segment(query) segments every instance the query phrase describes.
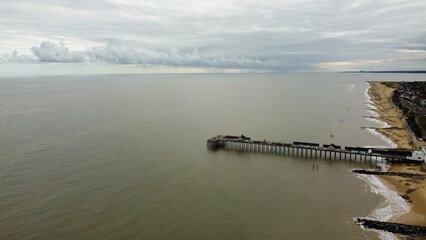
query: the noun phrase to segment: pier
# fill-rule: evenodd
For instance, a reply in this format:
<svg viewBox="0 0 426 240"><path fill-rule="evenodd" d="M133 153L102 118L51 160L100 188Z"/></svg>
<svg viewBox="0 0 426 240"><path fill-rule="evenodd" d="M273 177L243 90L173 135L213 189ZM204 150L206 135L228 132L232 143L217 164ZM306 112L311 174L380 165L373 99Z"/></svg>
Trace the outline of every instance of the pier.
<svg viewBox="0 0 426 240"><path fill-rule="evenodd" d="M310 158L318 158L334 160L344 160L366 162L372 163L373 162L383 161L421 164L422 162L411 158L413 154L411 150L403 149L383 149L375 148L353 147L345 147L333 144L324 144L305 142L296 142L290 143L274 142L263 140L264 141L253 140L249 137L243 135L239 136L223 135L219 135L212 138L207 141L207 147L210 149L230 149L242 151L269 153Z"/></svg>

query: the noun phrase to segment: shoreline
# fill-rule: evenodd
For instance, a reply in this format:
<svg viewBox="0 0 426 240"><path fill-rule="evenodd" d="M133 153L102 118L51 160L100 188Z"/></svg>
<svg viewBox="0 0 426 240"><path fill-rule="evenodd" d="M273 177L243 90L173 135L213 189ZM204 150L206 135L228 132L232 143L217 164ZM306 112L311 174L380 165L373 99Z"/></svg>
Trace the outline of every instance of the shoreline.
<svg viewBox="0 0 426 240"><path fill-rule="evenodd" d="M376 113L373 119L383 123L381 127L374 129L374 132L381 135L385 139L393 143L400 148L408 148L412 149L413 147L417 148L421 142L416 141L407 129L398 111L390 99L392 93L396 86L385 85L381 82L368 82L369 86L367 93L370 100L375 109L367 109ZM407 212L390 217L389 221L398 223L415 225L426 226L426 181L424 177L417 178L411 178L395 176L377 176L378 179L390 190L398 194L405 202L409 207ZM387 170L389 172L426 173L421 170L421 166L414 166L398 164L390 164Z"/></svg>

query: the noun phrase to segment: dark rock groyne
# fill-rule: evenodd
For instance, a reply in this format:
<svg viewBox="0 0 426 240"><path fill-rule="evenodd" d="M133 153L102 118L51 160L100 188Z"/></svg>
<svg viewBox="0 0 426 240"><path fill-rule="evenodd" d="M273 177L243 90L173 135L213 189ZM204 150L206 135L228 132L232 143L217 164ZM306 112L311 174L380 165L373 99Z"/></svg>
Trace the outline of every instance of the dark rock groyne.
<svg viewBox="0 0 426 240"><path fill-rule="evenodd" d="M388 163L402 164L406 164L421 165L422 163L422 161L407 159L403 159L399 161L399 160L386 159L385 161Z"/></svg>
<svg viewBox="0 0 426 240"><path fill-rule="evenodd" d="M411 173L403 172L387 172L375 171L360 169L354 169L356 170L352 170L352 172L360 174L375 175L395 176L406 177L426 177L426 175L422 174Z"/></svg>
<svg viewBox="0 0 426 240"><path fill-rule="evenodd" d="M408 236L417 237L426 237L426 227L422 226L418 226L403 224L387 222L376 221L362 218L357 218L356 220L357 224L361 225L367 228L372 229L385 231Z"/></svg>

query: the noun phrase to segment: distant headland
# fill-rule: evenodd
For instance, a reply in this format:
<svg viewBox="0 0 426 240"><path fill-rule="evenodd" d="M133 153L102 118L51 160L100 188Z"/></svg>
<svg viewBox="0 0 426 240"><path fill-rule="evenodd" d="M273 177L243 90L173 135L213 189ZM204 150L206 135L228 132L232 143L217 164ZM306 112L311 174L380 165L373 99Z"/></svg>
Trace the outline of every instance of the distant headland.
<svg viewBox="0 0 426 240"><path fill-rule="evenodd" d="M425 74L426 72L426 70L422 70L406 71L366 71L363 70L359 71L345 71L340 73L418 73L416 74L420 73Z"/></svg>

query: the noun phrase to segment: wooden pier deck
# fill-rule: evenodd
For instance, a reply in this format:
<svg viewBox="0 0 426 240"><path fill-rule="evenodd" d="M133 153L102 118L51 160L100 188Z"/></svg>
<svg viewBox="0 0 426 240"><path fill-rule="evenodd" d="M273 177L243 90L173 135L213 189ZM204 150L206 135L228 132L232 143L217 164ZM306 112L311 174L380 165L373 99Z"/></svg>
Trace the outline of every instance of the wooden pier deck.
<svg viewBox="0 0 426 240"><path fill-rule="evenodd" d="M339 160L345 160L365 162L376 162L385 161L411 163L417 163L419 162L409 159L413 153L409 150L395 149L382 149L358 147L344 147L333 144L323 144L304 142L283 143L279 142L263 141L253 140L249 137L243 136L219 135L212 138L207 141L207 147L211 149L230 149L255 152L270 153L294 156L299 156L309 158L317 158Z"/></svg>

